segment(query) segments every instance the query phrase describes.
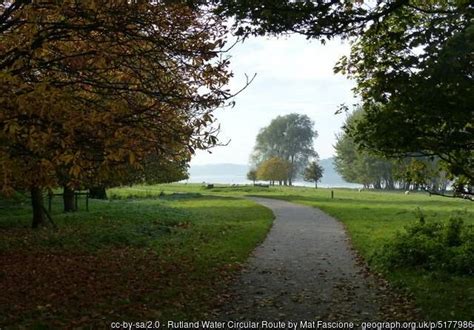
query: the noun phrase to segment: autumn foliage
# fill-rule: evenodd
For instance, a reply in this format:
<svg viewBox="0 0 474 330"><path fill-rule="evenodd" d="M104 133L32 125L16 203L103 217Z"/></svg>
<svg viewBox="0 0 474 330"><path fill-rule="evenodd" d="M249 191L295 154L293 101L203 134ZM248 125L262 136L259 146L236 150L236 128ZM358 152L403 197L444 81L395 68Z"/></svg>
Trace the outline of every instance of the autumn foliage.
<svg viewBox="0 0 474 330"><path fill-rule="evenodd" d="M288 180L291 170L291 165L289 162L278 157L273 157L263 162L258 168L257 171L257 178L261 180L267 180L272 182L277 181L281 182Z"/></svg>
<svg viewBox="0 0 474 330"><path fill-rule="evenodd" d="M195 150L209 148L217 142L212 111L230 97L228 90L224 89L229 77L228 60L220 53L224 44L225 28L220 20L198 8L189 8L183 5L143 1L74 1L54 2L32 1L13 1L0 4L0 176L2 192L8 194L16 190L30 190L39 195L43 189L66 185L73 188L110 182L119 182L130 177L130 168L143 169L142 160L154 158L166 163L186 162Z"/></svg>

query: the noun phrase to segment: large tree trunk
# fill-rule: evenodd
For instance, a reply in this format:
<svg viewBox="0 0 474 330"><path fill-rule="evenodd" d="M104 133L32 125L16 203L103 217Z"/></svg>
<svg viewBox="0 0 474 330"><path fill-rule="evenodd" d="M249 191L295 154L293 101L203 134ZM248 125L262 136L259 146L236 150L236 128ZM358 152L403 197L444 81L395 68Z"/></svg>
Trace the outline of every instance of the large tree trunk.
<svg viewBox="0 0 474 330"><path fill-rule="evenodd" d="M31 190L31 197L33 213L32 226L32 228L37 228L41 226L45 226L46 224L46 215L44 211L44 208L43 193L42 189L38 187L33 187Z"/></svg>
<svg viewBox="0 0 474 330"><path fill-rule="evenodd" d="M70 189L69 187L65 186L64 189L63 194L64 208L64 212L72 212L76 211L75 198L74 190Z"/></svg>
<svg viewBox="0 0 474 330"><path fill-rule="evenodd" d="M315 189L317 189L317 181L315 181Z"/></svg>
<svg viewBox="0 0 474 330"><path fill-rule="evenodd" d="M99 186L95 187L89 188L89 197L95 199L107 199L106 189L105 186Z"/></svg>
<svg viewBox="0 0 474 330"><path fill-rule="evenodd" d="M293 181L293 177L294 177L296 173L295 172L295 157L296 156L292 155L290 157L290 162L291 168L288 179L288 185L291 186L292 186Z"/></svg>

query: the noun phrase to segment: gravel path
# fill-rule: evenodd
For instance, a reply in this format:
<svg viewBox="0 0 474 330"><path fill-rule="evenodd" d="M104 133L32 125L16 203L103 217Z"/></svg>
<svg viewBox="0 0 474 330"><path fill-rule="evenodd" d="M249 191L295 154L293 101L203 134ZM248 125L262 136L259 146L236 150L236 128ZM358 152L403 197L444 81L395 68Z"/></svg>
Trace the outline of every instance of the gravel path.
<svg viewBox="0 0 474 330"><path fill-rule="evenodd" d="M384 319L381 315L383 298L387 299L386 292L378 285L376 280L357 264L355 256L350 247L347 236L342 225L333 218L315 208L295 204L283 201L263 198L251 198L255 201L271 209L276 217L273 226L266 239L254 252L232 290L232 300L221 308L222 319L247 320L322 320L354 321Z"/></svg>

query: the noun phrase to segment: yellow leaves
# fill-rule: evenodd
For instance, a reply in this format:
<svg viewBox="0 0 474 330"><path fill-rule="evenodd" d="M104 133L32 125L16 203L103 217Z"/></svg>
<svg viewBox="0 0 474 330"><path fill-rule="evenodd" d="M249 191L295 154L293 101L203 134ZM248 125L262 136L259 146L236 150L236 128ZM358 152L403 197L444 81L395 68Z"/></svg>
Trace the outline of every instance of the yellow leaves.
<svg viewBox="0 0 474 330"><path fill-rule="evenodd" d="M12 28L8 36L0 35L0 57L13 49L21 52L16 62L0 73L0 102L7 110L0 113L0 152L13 150L18 155L11 164L18 173L27 172L19 186L31 180L49 186L59 177L78 181L96 175L100 181L105 177L115 179L131 167L140 168L146 158L153 154L160 159L174 159L188 147L205 149L216 143L215 139L202 133L214 122L211 112L223 97L220 86L229 74L219 60L209 61L223 45L224 33L216 22L181 5L151 4L147 2L109 2L105 4L94 0L49 3L36 14L29 5L17 13L23 17L31 16L29 22ZM41 22L57 23L45 29ZM7 164L0 159L0 166Z"/></svg>
<svg viewBox="0 0 474 330"><path fill-rule="evenodd" d="M81 167L76 164L75 164L69 169L69 173L72 177L76 177L76 178L80 176L81 172Z"/></svg>
<svg viewBox="0 0 474 330"><path fill-rule="evenodd" d="M63 162L65 163L63 164L68 164L72 162L74 159L74 155L70 154L63 154L65 155L62 155L58 158Z"/></svg>
<svg viewBox="0 0 474 330"><path fill-rule="evenodd" d="M20 126L16 120L11 120L7 122L6 121L4 128L4 132L8 135L13 136L20 130Z"/></svg>
<svg viewBox="0 0 474 330"><path fill-rule="evenodd" d="M116 152L118 153L109 153L106 158L107 158L107 160L114 162L120 162L122 159L120 152Z"/></svg>
<svg viewBox="0 0 474 330"><path fill-rule="evenodd" d="M132 166L133 165L136 163L136 156L131 150L129 153L129 162Z"/></svg>
<svg viewBox="0 0 474 330"><path fill-rule="evenodd" d="M278 157L274 157L265 161L261 164L257 170L257 178L264 180L277 180L275 181L283 180L287 180L290 172L291 166L288 161L282 159Z"/></svg>

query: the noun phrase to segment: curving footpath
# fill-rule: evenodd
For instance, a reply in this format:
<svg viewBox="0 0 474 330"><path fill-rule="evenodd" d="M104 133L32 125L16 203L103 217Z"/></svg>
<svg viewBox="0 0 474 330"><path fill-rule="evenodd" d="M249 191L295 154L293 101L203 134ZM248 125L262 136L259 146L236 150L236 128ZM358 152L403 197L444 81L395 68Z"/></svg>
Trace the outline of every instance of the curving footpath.
<svg viewBox="0 0 474 330"><path fill-rule="evenodd" d="M401 316L395 301L401 299L391 297L387 288L383 286L361 266L357 263L343 226L338 221L317 209L278 200L261 198L250 198L256 202L271 209L275 216L274 224L266 239L254 252L232 289L232 299L221 308L220 315L223 319L248 320L330 320L360 322L366 320L387 320L387 311L393 311L399 320L412 318L406 315ZM407 301L401 301L406 310L413 310Z"/></svg>

